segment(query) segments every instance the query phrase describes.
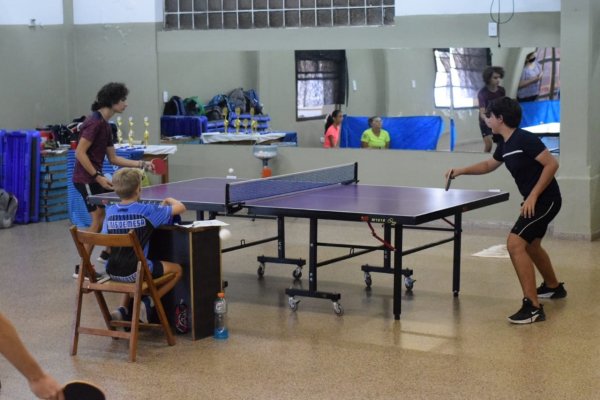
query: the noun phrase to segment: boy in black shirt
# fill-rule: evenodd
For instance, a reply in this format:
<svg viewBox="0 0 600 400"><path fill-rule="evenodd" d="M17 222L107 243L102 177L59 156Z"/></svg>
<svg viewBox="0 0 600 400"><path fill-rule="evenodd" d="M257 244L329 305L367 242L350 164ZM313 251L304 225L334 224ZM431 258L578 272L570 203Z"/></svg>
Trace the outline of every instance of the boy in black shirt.
<svg viewBox="0 0 600 400"><path fill-rule="evenodd" d="M554 176L559 167L558 163L538 137L531 133L518 128L521 120L521 109L518 102L507 97L503 97L490 102L485 114L485 121L499 140L492 158L467 167L452 169L445 174L454 178L461 175L478 175L492 172L504 162L513 177L524 200L521 206L520 215L507 239L507 247L522 288L524 296L522 307L518 312L508 318L511 323L526 324L546 320L543 306L539 303L538 298L564 298L567 294L562 282L557 281L549 256L540 244L546 232L548 225L557 214L561 206L561 193ZM544 280L536 290L534 264Z"/></svg>

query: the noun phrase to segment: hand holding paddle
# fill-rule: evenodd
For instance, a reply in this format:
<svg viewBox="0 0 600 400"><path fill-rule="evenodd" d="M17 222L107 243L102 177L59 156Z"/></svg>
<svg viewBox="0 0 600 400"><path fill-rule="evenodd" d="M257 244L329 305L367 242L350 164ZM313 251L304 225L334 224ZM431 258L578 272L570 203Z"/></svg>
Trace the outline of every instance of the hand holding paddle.
<svg viewBox="0 0 600 400"><path fill-rule="evenodd" d="M102 390L93 384L88 382L80 381L71 381L65 385L63 391L65 400L105 400L106 397Z"/></svg>
<svg viewBox="0 0 600 400"><path fill-rule="evenodd" d="M451 185L451 181L455 178L454 175L454 171L455 170L451 169L445 173L446 176L445 191L448 191Z"/></svg>
<svg viewBox="0 0 600 400"><path fill-rule="evenodd" d="M157 175L163 175L166 173L167 169L166 161L164 159L160 158L155 158L145 165L149 165L149 167L145 169Z"/></svg>

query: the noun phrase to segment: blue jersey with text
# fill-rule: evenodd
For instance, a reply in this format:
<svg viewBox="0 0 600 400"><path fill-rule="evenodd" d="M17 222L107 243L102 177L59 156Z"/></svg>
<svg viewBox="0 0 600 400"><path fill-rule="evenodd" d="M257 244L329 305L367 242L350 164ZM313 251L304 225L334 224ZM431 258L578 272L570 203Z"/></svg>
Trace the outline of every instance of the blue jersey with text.
<svg viewBox="0 0 600 400"><path fill-rule="evenodd" d="M143 204L136 202L124 205L120 204L115 204L106 208L106 214L102 229L102 233L114 234L124 234L134 229L146 257L148 256L149 242L152 233L156 227L169 223L171 219L172 211L172 206L160 206L149 204ZM136 272L137 268L137 258L132 248L113 247L108 261L106 267L107 274L118 276L128 276ZM147 261L152 271L152 265L150 260Z"/></svg>

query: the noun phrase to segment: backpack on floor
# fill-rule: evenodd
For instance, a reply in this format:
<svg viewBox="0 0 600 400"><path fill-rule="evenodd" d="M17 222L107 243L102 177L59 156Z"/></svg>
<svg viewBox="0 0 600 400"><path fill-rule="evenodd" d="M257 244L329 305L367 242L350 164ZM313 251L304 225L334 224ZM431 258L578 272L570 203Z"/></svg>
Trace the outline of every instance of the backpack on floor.
<svg viewBox="0 0 600 400"><path fill-rule="evenodd" d="M14 221L16 214L18 206L18 201L16 197L2 189L0 189L0 228L7 228L11 227Z"/></svg>

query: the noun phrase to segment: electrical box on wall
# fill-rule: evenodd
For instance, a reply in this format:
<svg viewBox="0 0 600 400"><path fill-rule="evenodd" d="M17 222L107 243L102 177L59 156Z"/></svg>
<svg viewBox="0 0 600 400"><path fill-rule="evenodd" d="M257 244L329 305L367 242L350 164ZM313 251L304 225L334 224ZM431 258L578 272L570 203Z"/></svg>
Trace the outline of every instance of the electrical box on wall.
<svg viewBox="0 0 600 400"><path fill-rule="evenodd" d="M498 24L495 22L489 22L488 25L488 36L491 37L497 37L498 33Z"/></svg>

